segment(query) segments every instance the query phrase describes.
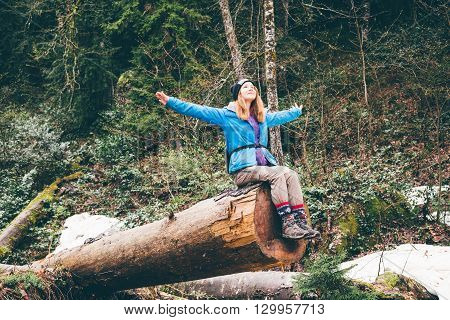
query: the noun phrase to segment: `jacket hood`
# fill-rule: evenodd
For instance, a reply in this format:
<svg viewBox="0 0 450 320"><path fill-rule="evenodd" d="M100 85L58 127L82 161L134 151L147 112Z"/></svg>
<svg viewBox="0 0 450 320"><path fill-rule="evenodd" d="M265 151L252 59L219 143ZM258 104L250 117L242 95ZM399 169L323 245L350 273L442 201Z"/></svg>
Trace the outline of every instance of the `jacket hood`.
<svg viewBox="0 0 450 320"><path fill-rule="evenodd" d="M236 113L236 106L234 102L230 102L226 107L223 107L226 109Z"/></svg>

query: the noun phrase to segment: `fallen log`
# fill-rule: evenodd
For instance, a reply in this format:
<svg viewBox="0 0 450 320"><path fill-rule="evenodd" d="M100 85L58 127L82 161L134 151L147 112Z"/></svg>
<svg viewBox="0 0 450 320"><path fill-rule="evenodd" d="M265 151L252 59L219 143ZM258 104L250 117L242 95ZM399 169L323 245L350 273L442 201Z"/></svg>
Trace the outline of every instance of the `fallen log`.
<svg viewBox="0 0 450 320"><path fill-rule="evenodd" d="M206 296L218 299L262 299L283 300L300 299L300 294L293 291L293 281L294 277L299 275L299 273L293 272L268 271L266 272L247 272L192 281L175 284L171 285L184 294L201 297Z"/></svg>
<svg viewBox="0 0 450 320"><path fill-rule="evenodd" d="M302 294L294 290L295 277L308 275L306 273L294 272L266 271L268 272L247 272L192 281L174 284L168 287L176 289L177 293L189 297L196 298L231 299L297 300L302 298ZM375 277L373 283L369 283L359 280L351 280L354 286L366 292L370 292L378 299L401 300L436 300L438 297L429 292L422 284L413 278L406 277L405 275L387 272ZM348 271L348 275L352 271Z"/></svg>
<svg viewBox="0 0 450 320"><path fill-rule="evenodd" d="M40 217L41 209L44 203L51 200L60 186L61 182L70 181L79 178L82 173L80 171L62 178L59 178L41 192L18 214L6 228L1 231L0 236L0 258L11 251L15 244L19 242L31 225L35 223Z"/></svg>
<svg viewBox="0 0 450 320"><path fill-rule="evenodd" d="M202 201L190 208L177 214L171 219L166 218L156 222L116 233L87 244L51 255L30 265L29 270L39 271L52 269L63 270L70 273L74 282L79 286L110 290L118 290L193 280L248 271L255 271L298 261L304 254L306 247L306 241L281 238L281 227L270 196L270 184L259 183L235 192ZM3 271L11 270L12 266L6 266Z"/></svg>

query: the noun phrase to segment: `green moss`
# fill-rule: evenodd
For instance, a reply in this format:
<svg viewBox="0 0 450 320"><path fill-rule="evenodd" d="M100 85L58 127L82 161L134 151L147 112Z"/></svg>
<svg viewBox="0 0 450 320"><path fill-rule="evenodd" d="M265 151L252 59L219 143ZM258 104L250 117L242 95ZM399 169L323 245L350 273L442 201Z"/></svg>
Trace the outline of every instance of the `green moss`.
<svg viewBox="0 0 450 320"><path fill-rule="evenodd" d="M76 172L72 174L63 178L57 178L51 185L46 188L33 199L27 206L24 210L33 210L39 203L47 201L50 202L54 199L54 195L57 189L58 189L58 185L63 181L68 181L78 179L82 174L82 172ZM34 217L30 217L30 219L36 218L39 212L35 212L34 214L33 212ZM36 221L34 220L30 220L34 222Z"/></svg>
<svg viewBox="0 0 450 320"><path fill-rule="evenodd" d="M402 295L397 292L387 292L383 291L383 287L377 286L373 284L360 281L356 280L352 280L352 283L356 286L361 290L369 294L375 298L377 300L405 300L405 299Z"/></svg>
<svg viewBox="0 0 450 320"><path fill-rule="evenodd" d="M387 272L381 275L377 278L377 282L384 283L389 289L393 289L399 284L400 280L398 275L390 272Z"/></svg>
<svg viewBox="0 0 450 320"><path fill-rule="evenodd" d="M81 177L83 173L84 172L79 171L77 172L76 172L63 178L62 180L67 181L69 181L77 179Z"/></svg>
<svg viewBox="0 0 450 320"><path fill-rule="evenodd" d="M0 258L1 258L7 255L11 252L11 249L9 247L5 246L0 246Z"/></svg>
<svg viewBox="0 0 450 320"><path fill-rule="evenodd" d="M54 198L54 194L58 188L59 184L63 181L69 181L77 179L82 175L82 172L76 172L72 174L62 178L57 178L51 185L46 188L41 192L29 203L25 209L25 210L29 210L33 208L34 206L42 201L52 201Z"/></svg>
<svg viewBox="0 0 450 320"><path fill-rule="evenodd" d="M77 162L71 162L70 164L70 168L73 170L78 170L82 169L82 167L79 162L80 161L75 161Z"/></svg>
<svg viewBox="0 0 450 320"><path fill-rule="evenodd" d="M130 82L130 80L134 78L135 76L134 72L130 70L128 70L120 75L118 81L117 80L117 85L119 88L127 86Z"/></svg>
<svg viewBox="0 0 450 320"><path fill-rule="evenodd" d="M413 211L409 209L409 205L405 196L396 190L386 190L384 195L383 195L383 199L380 197L374 197L365 203L365 209L368 215L378 218L382 223L386 223L390 224L395 223L402 226L407 226L411 224L416 222L416 216ZM386 201L384 198L388 198Z"/></svg>
<svg viewBox="0 0 450 320"><path fill-rule="evenodd" d="M338 221L338 225L342 238L340 243L337 247L337 253L342 254L348 253L352 254L357 251L355 248L358 247L358 238L360 234L360 228L358 218L360 211L359 207L355 204L348 204L343 210L344 214Z"/></svg>
<svg viewBox="0 0 450 320"><path fill-rule="evenodd" d="M357 235L358 233L358 224L355 213L351 213L347 215L344 218L339 221L339 228L344 235L348 237L352 237Z"/></svg>

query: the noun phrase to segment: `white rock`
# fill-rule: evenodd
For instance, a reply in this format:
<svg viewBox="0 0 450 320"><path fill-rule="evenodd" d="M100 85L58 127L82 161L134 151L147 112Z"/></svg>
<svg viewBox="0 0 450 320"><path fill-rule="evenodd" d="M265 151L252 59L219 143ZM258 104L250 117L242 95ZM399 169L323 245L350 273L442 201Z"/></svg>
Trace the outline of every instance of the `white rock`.
<svg viewBox="0 0 450 320"><path fill-rule="evenodd" d="M91 215L88 213L82 213L70 217L65 221L63 230L61 234L59 245L55 250L54 253L67 249L79 246L84 244L86 240L97 237L101 235L107 235L120 230L123 224L117 219L99 215Z"/></svg>
<svg viewBox="0 0 450 320"><path fill-rule="evenodd" d="M415 280L421 284L431 293L442 299L448 300L450 297L450 247L446 246L435 246L423 244L405 244L397 247L393 250L373 253L363 257L350 261L341 264L339 268L344 269L354 266L345 275L352 279L373 283L378 275L389 271L397 274L401 274Z"/></svg>

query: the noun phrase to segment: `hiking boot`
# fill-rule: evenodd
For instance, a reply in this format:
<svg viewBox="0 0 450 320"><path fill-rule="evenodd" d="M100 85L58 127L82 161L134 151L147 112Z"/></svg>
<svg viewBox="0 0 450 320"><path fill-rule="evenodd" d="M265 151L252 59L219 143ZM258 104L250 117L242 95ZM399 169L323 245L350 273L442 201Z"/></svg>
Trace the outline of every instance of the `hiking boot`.
<svg viewBox="0 0 450 320"><path fill-rule="evenodd" d="M312 228L306 224L306 221L299 221L301 222L297 222L297 225L308 232L308 235L304 238L309 239L317 238L319 240L321 240L321 236L320 232Z"/></svg>
<svg viewBox="0 0 450 320"><path fill-rule="evenodd" d="M306 216L303 209L299 210L295 210L291 212L294 214L294 218L297 225L304 230L305 230L309 233L304 237L307 239L311 239L316 238L320 240L321 240L321 236L320 232L310 227L307 223Z"/></svg>
<svg viewBox="0 0 450 320"><path fill-rule="evenodd" d="M300 239L304 238L308 235L310 234L306 229L302 228L297 224L293 215L294 214L286 214L282 216L282 237L286 238L295 239Z"/></svg>

